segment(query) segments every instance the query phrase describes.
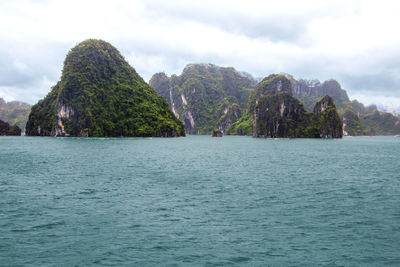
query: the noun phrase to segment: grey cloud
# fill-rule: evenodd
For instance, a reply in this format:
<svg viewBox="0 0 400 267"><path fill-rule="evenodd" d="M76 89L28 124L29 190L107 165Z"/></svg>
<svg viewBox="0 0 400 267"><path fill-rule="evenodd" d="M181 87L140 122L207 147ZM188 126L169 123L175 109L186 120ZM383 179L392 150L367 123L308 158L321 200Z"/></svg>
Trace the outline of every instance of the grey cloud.
<svg viewBox="0 0 400 267"><path fill-rule="evenodd" d="M0 73L3 75L0 75L0 86L9 86L25 84L28 81L34 78L34 74L32 70L31 71L25 62L16 60L17 59L7 53L2 48L0 51ZM18 65L22 65L26 66L26 69L18 68Z"/></svg>
<svg viewBox="0 0 400 267"><path fill-rule="evenodd" d="M148 40L126 40L122 41L119 41L114 44L117 48L142 77L147 81L148 81L154 73L163 71L169 74L179 74L186 65L190 63L212 63L225 65L229 64L229 60L225 57L216 53L197 54L189 49L173 44L162 43L162 40L158 43ZM163 62L163 66L139 66L135 60L135 56L146 57L156 57L161 58Z"/></svg>
<svg viewBox="0 0 400 267"><path fill-rule="evenodd" d="M34 103L50 91L47 80L54 83L60 78L63 58L69 50L65 48L66 44L49 42L51 43L40 42L38 43L33 42L28 44L17 42L12 43L4 41L0 45L0 84L1 92L18 100L22 100L30 103Z"/></svg>
<svg viewBox="0 0 400 267"><path fill-rule="evenodd" d="M350 76L346 74L340 75L340 80L342 80L345 87L347 88L351 88L351 91L355 93L359 91L360 92L366 93L372 96L393 96L400 97L400 81L399 79L387 73L376 73L372 74L363 74L355 76Z"/></svg>
<svg viewBox="0 0 400 267"><path fill-rule="evenodd" d="M224 12L224 10L217 10L210 7L203 9L194 8L189 6L183 6L169 5L158 2L154 2L150 1L147 5L148 10L155 17L171 18L175 19L193 21L203 24L219 28L224 31L236 34L244 35L250 38L263 38L275 41L293 41L298 40L304 35L307 20L303 15L299 15L288 17L277 14L273 16L257 18L253 17L237 12Z"/></svg>
<svg viewBox="0 0 400 267"><path fill-rule="evenodd" d="M145 7L140 18L129 18L129 10L120 10L112 16L122 16L128 18L124 22L125 29L113 35L104 35L123 55L147 82L154 73L163 71L169 74L179 74L187 63L211 63L222 66L230 66L250 73L256 77L264 77L271 73L284 72L292 74L296 78L315 78L322 80L333 78L339 81L349 94L363 92L374 95L400 96L400 82L397 77L400 70L400 51L395 47L371 51L355 51L353 55L342 53L331 53L319 49L318 44L313 48L313 36L309 36L308 28L313 19L355 15L353 9L323 5L319 7L288 15L270 13L264 16L252 16L238 10L215 8L211 3L205 4L200 3L195 6L185 1L176 2L151 0L142 3ZM15 42L5 36L0 37L0 95L5 92L17 99L34 103L49 92L51 83L54 83L60 78L63 62L68 50L82 40L73 39L75 35L71 34L69 40L59 41L43 36L37 39L22 40ZM233 43L234 49L219 53L198 49L184 36L172 36L167 40L159 39L159 31L165 29L165 25L174 26L193 22L206 26L201 38L207 39L209 28L218 29L223 32L246 37L244 43L256 43L255 47L261 51L251 51L246 47L242 48ZM136 27L144 29L137 36L130 34L129 27ZM271 53L260 45L264 43L275 51ZM44 82L45 77L51 82ZM204 40L210 43L214 40ZM257 39L260 42L251 42Z"/></svg>
<svg viewBox="0 0 400 267"><path fill-rule="evenodd" d="M311 7L304 12L293 12L289 14L282 14L276 13L263 16L253 16L244 13L239 10L224 9L224 7L217 7L213 5L198 5L194 6L189 2L184 1L177 4L158 0L145 1L148 13L152 15L154 19L163 18L170 20L187 21L192 21L218 28L224 31L237 35L243 35L252 38L258 38L267 39L274 42L284 42L297 43L300 45L309 45L313 42L307 34L307 28L310 22L316 19L323 18L333 18L345 16L350 16L358 13L360 9L349 3L345 9L340 3L331 2L324 5ZM244 5L251 5L254 10L266 7L250 3L244 3ZM272 10L275 5L271 5Z"/></svg>

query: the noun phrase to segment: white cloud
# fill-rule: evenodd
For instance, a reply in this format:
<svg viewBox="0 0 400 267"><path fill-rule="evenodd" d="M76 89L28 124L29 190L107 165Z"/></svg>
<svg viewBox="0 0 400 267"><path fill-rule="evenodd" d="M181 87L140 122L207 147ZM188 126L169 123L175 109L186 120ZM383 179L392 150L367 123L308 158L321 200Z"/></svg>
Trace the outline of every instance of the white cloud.
<svg viewBox="0 0 400 267"><path fill-rule="evenodd" d="M8 98L23 100L34 103L46 94L59 78L64 58L69 49L82 40L89 38L100 38L110 42L117 47L135 69L148 81L154 72L179 73L187 63L208 62L224 66L231 66L259 77L275 72L288 72L299 78L337 79L350 94L366 101L370 95L381 96L384 102L397 102L400 97L400 80L398 76L400 65L400 35L396 34L400 19L397 14L400 4L396 1L287 1L210 1L164 1L158 0L138 1L72 0L68 1L44 0L17 0L0 2L0 83L0 94Z"/></svg>

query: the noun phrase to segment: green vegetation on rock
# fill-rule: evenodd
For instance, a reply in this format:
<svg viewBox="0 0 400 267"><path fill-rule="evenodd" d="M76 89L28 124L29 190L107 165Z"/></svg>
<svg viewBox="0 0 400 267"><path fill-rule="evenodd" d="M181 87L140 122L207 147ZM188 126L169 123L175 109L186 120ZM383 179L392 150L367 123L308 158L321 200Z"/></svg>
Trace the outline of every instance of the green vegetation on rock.
<svg viewBox="0 0 400 267"><path fill-rule="evenodd" d="M248 99L256 84L255 80L249 76L239 72L232 68L226 68L220 67L210 64L190 64L185 67L181 75L173 75L169 78L163 73L154 74L150 81L150 85L163 97L167 100L175 115L185 122L185 128L187 133L196 134L210 134L215 127L223 132L233 124L241 115L246 106Z"/></svg>
<svg viewBox="0 0 400 267"><path fill-rule="evenodd" d="M54 86L46 97L33 106L27 123L26 130L27 135L56 136L97 136L108 137L131 136L152 136L169 137L185 135L183 123L173 115L166 101L155 92L136 72L125 60L116 48L104 41L91 39L79 44L70 50L64 62L61 80Z"/></svg>
<svg viewBox="0 0 400 267"><path fill-rule="evenodd" d="M314 115L318 122L318 130L320 138L341 138L343 134L343 125L338 113L332 97L328 96L325 96L317 102L314 108Z"/></svg>

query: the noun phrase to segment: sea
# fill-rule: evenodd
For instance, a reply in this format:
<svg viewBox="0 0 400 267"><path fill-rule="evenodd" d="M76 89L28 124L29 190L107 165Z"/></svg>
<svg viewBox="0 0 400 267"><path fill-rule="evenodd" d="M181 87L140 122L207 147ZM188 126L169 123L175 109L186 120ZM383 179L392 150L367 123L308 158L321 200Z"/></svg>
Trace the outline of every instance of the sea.
<svg viewBox="0 0 400 267"><path fill-rule="evenodd" d="M340 139L266 139L230 136L215 138L208 136L189 136L184 138L82 138L0 137L0 266L400 266L400 137L351 137Z"/></svg>

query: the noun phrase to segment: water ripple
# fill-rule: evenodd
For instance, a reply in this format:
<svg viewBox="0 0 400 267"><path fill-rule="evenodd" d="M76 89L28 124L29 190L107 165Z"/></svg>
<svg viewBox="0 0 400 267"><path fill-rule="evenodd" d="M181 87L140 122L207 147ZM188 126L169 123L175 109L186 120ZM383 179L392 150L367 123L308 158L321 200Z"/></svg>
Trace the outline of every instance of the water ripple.
<svg viewBox="0 0 400 267"><path fill-rule="evenodd" d="M0 265L9 266L258 266L400 266L400 260L400 164L400 139L391 137L357 138L330 141L320 140L274 140L243 137L226 137L216 140L206 136L190 136L176 139L105 138L53 138L5 137L0 139Z"/></svg>

